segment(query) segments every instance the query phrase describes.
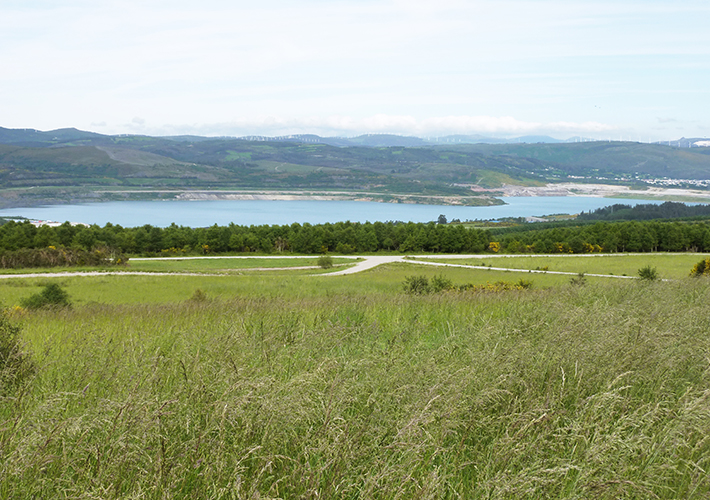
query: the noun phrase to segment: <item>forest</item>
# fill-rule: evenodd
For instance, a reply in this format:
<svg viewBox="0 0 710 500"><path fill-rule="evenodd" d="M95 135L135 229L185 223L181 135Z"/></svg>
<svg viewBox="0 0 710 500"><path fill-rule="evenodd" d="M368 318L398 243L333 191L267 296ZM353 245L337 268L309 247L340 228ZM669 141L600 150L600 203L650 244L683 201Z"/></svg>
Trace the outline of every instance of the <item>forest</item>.
<svg viewBox="0 0 710 500"><path fill-rule="evenodd" d="M710 225L707 220L685 221L654 221L606 221L554 227L538 224L525 225L512 231L469 228L462 224L384 222L366 223L341 222L337 223L246 226L235 225L192 228L173 224L164 228L147 225L131 228L113 224L85 226L73 226L67 222L57 227L44 226L36 227L28 221L20 222L12 221L0 226L0 259L17 263L17 252L52 249L71 248L84 251L99 250L108 255L195 255L249 252L263 254L279 253L312 254L334 253L345 254L384 252L415 253L534 253L538 254L571 253L576 254L610 252L697 252L710 251Z"/></svg>
<svg viewBox="0 0 710 500"><path fill-rule="evenodd" d="M665 202L661 204L641 204L633 206L626 204L615 204L592 211L580 213L577 217L578 220L644 220L674 218L681 218L710 216L710 205L705 204L687 205L683 203L673 202Z"/></svg>

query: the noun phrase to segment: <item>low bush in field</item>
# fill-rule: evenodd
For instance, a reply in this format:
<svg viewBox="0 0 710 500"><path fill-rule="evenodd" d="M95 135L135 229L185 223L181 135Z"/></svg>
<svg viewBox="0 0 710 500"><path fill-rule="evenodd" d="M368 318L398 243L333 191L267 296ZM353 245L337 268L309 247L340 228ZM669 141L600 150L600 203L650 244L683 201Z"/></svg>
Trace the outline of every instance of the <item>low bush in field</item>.
<svg viewBox="0 0 710 500"><path fill-rule="evenodd" d="M209 299L206 293L203 289L197 288L199 289L196 289L188 300L191 302L198 303L202 303L208 301Z"/></svg>
<svg viewBox="0 0 710 500"><path fill-rule="evenodd" d="M441 275L438 275L433 277L430 281L430 288L431 292L436 293L454 288L453 281Z"/></svg>
<svg viewBox="0 0 710 500"><path fill-rule="evenodd" d="M52 283L45 286L41 292L32 295L21 300L21 306L27 309L35 309L55 307L66 307L70 306L69 294L56 283Z"/></svg>
<svg viewBox="0 0 710 500"><path fill-rule="evenodd" d="M710 257L709 257L702 260L695 264L690 273L690 276L696 277L703 276L710 276Z"/></svg>
<svg viewBox="0 0 710 500"><path fill-rule="evenodd" d="M646 281L654 281L659 279L658 270L654 267L649 265L643 267L639 269L637 273L640 279Z"/></svg>
<svg viewBox="0 0 710 500"><path fill-rule="evenodd" d="M514 283L505 281L498 281L494 283L478 284L469 283L456 286L451 280L442 276L435 276L430 280L425 276L406 276L403 286L405 293L416 295L422 295L450 290L457 291L491 291L495 292L513 290L524 290L533 287L533 282L529 280L521 279Z"/></svg>
<svg viewBox="0 0 710 500"><path fill-rule="evenodd" d="M318 258L317 263L317 265L322 268L324 269L328 269L333 267L333 260L331 256L326 255L322 255Z"/></svg>
<svg viewBox="0 0 710 500"><path fill-rule="evenodd" d="M430 293L429 279L425 276L407 276L404 281L403 286L405 293L416 295L421 295Z"/></svg>
<svg viewBox="0 0 710 500"><path fill-rule="evenodd" d="M454 288L453 282L442 275L435 276L430 280L425 276L418 275L420 276L406 276L403 284L403 288L406 293L416 295L421 295L431 293L436 293Z"/></svg>
<svg viewBox="0 0 710 500"><path fill-rule="evenodd" d="M575 276L571 278L570 279L569 283L572 285L577 286L581 286L586 285L587 281L587 279L584 273L580 272Z"/></svg>
<svg viewBox="0 0 710 500"><path fill-rule="evenodd" d="M483 291L498 292L514 290L525 290L530 288L533 286L533 282L525 279L521 279L516 282L499 281L492 283L487 282L486 284L465 284L458 287L458 290L465 291Z"/></svg>

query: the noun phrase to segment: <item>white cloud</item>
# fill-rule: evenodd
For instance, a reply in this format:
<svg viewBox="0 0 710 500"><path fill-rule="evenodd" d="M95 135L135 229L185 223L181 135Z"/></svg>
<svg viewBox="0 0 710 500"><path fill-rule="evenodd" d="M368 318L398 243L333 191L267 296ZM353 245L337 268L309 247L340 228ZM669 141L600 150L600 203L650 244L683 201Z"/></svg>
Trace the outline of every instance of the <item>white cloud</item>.
<svg viewBox="0 0 710 500"><path fill-rule="evenodd" d="M242 119L223 123L196 125L168 125L158 128L148 128L147 132L159 135L189 134L198 134L212 136L226 136L259 135L272 136L311 133L323 136L352 136L370 133L384 133L425 137L455 134L484 134L503 137L536 134L547 134L556 135L563 139L570 135L601 136L618 129L614 126L595 122L576 123L572 122L528 122L509 117L473 116L451 116L428 118L419 120L411 116L400 116L379 114L359 119L348 116L333 115L324 117L290 118L271 116L249 119Z"/></svg>

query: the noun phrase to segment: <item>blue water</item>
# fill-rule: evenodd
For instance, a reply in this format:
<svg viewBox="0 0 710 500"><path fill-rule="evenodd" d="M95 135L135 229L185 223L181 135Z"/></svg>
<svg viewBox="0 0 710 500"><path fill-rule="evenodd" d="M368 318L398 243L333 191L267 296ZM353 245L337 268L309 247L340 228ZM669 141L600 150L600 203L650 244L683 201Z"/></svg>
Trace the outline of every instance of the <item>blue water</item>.
<svg viewBox="0 0 710 500"><path fill-rule="evenodd" d="M127 201L8 209L0 210L0 216L21 216L33 219L57 221L67 221L104 225L109 222L127 227L133 227L147 224L164 227L174 223L185 226L200 227L233 223L240 225L286 224L307 222L312 224L343 221L362 222L388 221L423 222L435 221L441 213L450 221L458 217L461 221L479 219L495 219L505 217L539 216L562 213L575 213L592 210L617 203L633 205L641 203L661 203L653 200L625 200L594 197L516 197L512 198L501 198L508 204L494 207L472 207L341 201L279 201L257 200L183 201Z"/></svg>

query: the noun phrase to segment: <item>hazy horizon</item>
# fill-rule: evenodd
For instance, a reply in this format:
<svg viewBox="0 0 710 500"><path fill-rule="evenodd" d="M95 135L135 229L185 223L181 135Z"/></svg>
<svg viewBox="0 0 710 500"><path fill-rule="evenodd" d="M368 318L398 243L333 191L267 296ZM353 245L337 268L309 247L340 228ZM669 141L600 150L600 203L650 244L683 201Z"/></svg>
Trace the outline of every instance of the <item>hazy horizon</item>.
<svg viewBox="0 0 710 500"><path fill-rule="evenodd" d="M251 138L283 140L293 137L315 136L324 139L341 139L346 140L372 136L387 136L418 139L431 143L435 143L439 140L468 137L480 139L482 144L486 144L485 139L489 139L501 143L511 143L525 139L541 139L545 138L562 143L568 142L615 142L620 140L627 142L651 142L622 137L609 139L574 136L568 137L556 137L540 134L515 136L472 134L454 134L442 136L423 136L402 134L386 132L368 132L345 135L319 135L306 132L302 133L275 135L252 134L232 135L213 134L209 135L188 134L172 134L118 133L114 134L87 129L80 129L70 126L57 129L42 130L33 127L13 128L4 127L0 123L0 129L33 131L43 133L47 133L55 131L76 129L84 132L95 133L110 136L141 136L161 138L166 137L189 137L239 139L249 140ZM668 143L672 146L674 142L689 140L700 140L694 144L698 146L710 146L710 142L704 137L683 137L665 138L653 141L653 143ZM453 143L457 141L449 141Z"/></svg>

